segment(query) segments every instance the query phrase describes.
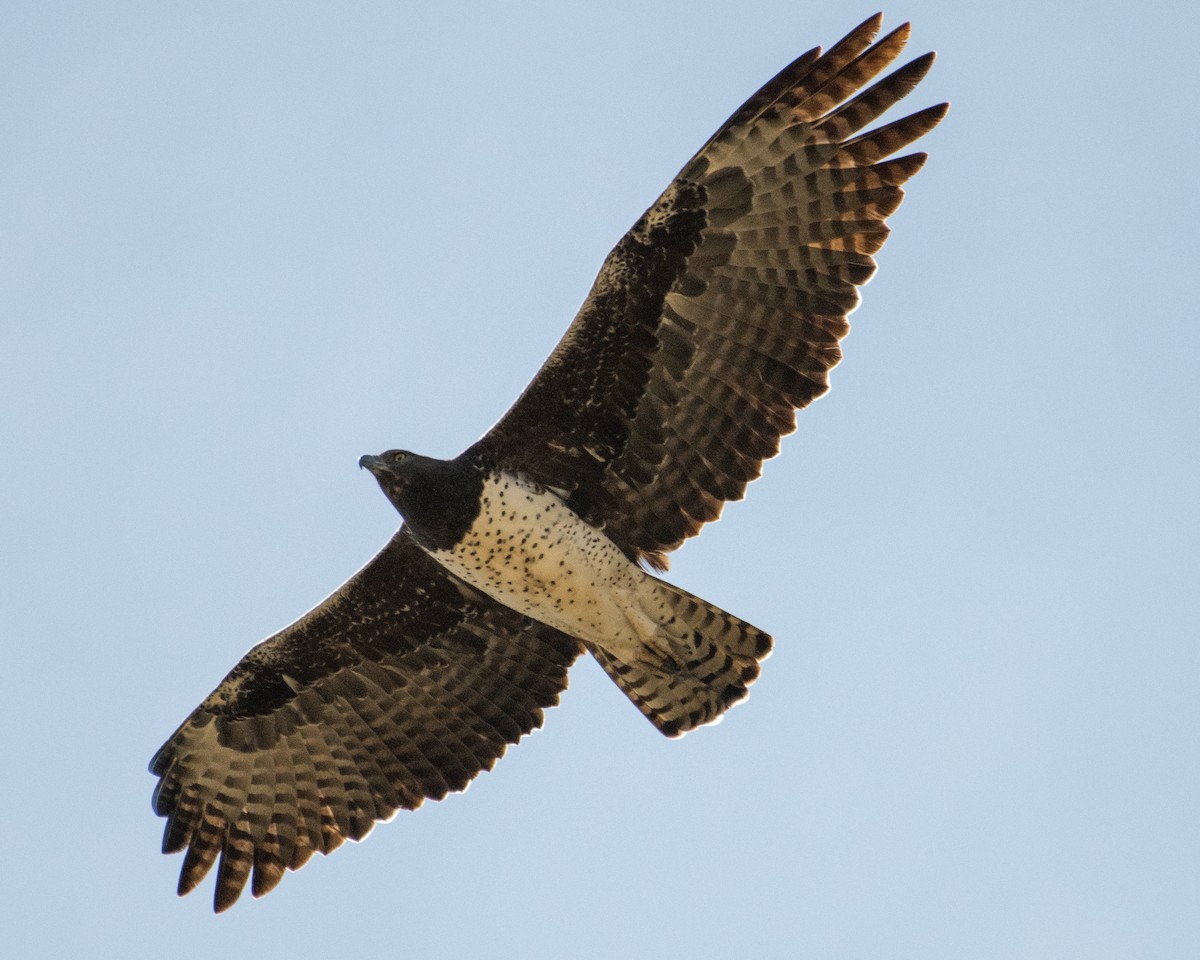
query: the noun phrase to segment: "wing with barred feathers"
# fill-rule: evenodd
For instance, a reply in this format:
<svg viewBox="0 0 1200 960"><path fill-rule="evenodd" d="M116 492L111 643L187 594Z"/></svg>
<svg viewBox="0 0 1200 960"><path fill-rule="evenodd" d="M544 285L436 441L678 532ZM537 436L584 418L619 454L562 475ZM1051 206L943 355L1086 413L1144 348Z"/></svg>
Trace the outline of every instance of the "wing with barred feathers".
<svg viewBox="0 0 1200 960"><path fill-rule="evenodd" d="M947 111L944 103L864 133L860 132L912 90L930 68L934 54L925 54L867 87L902 51L910 30L906 24L874 43L882 19L877 14L822 55L818 48L800 57L762 88L716 132L610 254L577 317L529 387L472 452L567 493L573 509L599 527L632 558L662 570L668 553L717 517L726 501L739 499L795 425L795 412L828 390L828 372L841 359L840 341L888 232L885 220L902 202L901 185L921 168L924 153L885 159L932 129Z"/></svg>
<svg viewBox="0 0 1200 960"><path fill-rule="evenodd" d="M490 769L509 745L541 724L544 710L557 702L580 646L577 641L499 605L458 580L427 556L402 529L368 565L306 617L252 649L155 755L150 770L161 779L153 796L156 813L167 818L163 852L186 851L178 887L181 895L193 890L219 858L214 905L219 912L234 904L249 879L256 898L274 888L286 869L298 869L316 852L329 853L347 839L362 840L377 822L464 788L482 770Z"/></svg>

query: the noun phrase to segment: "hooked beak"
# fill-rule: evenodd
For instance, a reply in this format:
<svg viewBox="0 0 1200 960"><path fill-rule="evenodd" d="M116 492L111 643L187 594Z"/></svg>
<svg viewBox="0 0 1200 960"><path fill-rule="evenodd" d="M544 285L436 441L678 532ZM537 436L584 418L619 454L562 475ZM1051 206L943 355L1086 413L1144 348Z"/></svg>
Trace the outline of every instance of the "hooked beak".
<svg viewBox="0 0 1200 960"><path fill-rule="evenodd" d="M390 473L387 462L378 456L372 455L363 455L358 462L360 469L367 469L378 478L381 472Z"/></svg>

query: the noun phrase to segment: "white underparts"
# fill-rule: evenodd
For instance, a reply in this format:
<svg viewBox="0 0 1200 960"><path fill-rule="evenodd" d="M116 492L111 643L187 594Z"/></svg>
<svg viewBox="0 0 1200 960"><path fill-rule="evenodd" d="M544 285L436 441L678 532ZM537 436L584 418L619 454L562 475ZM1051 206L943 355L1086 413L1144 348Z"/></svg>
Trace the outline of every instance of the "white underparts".
<svg viewBox="0 0 1200 960"><path fill-rule="evenodd" d="M636 663L643 648L688 644L688 631L681 622L678 626L679 637L654 643L656 633L674 626L671 606L658 581L631 562L605 535L576 516L558 496L520 478L502 474L484 481L480 515L456 547L431 552L432 556L452 572L506 606L599 647L628 663Z"/></svg>

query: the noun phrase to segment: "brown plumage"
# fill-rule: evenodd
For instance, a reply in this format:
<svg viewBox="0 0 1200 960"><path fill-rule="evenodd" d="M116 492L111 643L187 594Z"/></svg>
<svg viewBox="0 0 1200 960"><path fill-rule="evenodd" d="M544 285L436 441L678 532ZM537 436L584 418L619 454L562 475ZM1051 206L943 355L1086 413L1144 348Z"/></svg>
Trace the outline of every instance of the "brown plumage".
<svg viewBox="0 0 1200 960"><path fill-rule="evenodd" d="M867 20L824 55L815 49L797 59L747 101L706 143L609 255L579 314L530 386L491 431L454 461L432 461L398 452L364 459L407 522L383 550L316 610L251 650L154 756L155 811L167 818L164 851L186 851L178 890L186 894L217 862L216 909L230 907L248 882L259 897L313 855L366 836L376 821L461 789L541 720L565 688L570 663L586 647L645 715L670 736L713 720L745 694L772 642L765 633L630 565L666 569L666 556L739 497L795 424L795 412L825 392L862 285L871 275L904 184L924 163L924 153L886 159L934 127L947 107L932 107L866 133L860 132L914 88L933 62L928 53L863 90L898 55L909 35L906 24L874 44L881 17ZM489 490L519 498L559 541L576 543L574 557L604 557L594 577L571 580L607 608L587 623L606 625L635 597L622 638L565 629L592 600L549 595L527 605L506 602L463 564L523 557L515 591L535 583L543 558L529 528L513 528L511 515L488 513ZM562 616L535 616L552 602Z"/></svg>
<svg viewBox="0 0 1200 960"><path fill-rule="evenodd" d="M821 57L819 49L804 54L763 87L719 129L608 256L582 309L534 381L477 447L546 484L568 489L576 512L599 525L631 557L665 570L666 555L720 514L724 502L738 499L795 425L795 412L828 390L828 371L842 358L839 342L850 329L846 317L859 304L858 286L869 280L888 231L884 221L903 200L902 186L926 161L923 152L884 161L939 123L948 105L935 106L865 134L852 136L911 91L932 65L933 53L926 53L853 98L845 100L898 56L911 32L906 23L872 46L882 18L876 14Z"/></svg>
<svg viewBox="0 0 1200 960"><path fill-rule="evenodd" d="M482 770L490 769L509 745L541 724L544 709L556 704L581 645L577 641L502 607L444 571L401 530L377 556L313 612L251 650L156 754L150 770L161 778L153 799L156 812L167 818L163 852L187 851L179 882L181 896L195 887L221 855L215 900L218 911L235 902L253 868L252 892L258 897L276 886L285 869L298 869L314 852L329 853L347 839L362 840L377 821L462 789Z"/></svg>

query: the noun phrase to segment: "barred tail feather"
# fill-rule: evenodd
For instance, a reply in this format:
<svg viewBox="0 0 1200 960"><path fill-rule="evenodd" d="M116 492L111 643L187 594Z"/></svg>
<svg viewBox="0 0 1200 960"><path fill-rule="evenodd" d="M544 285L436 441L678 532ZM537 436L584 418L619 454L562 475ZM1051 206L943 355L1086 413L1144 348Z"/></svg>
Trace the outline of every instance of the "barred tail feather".
<svg viewBox="0 0 1200 960"><path fill-rule="evenodd" d="M675 738L697 727L717 721L733 705L746 698L749 687L760 674L760 662L768 656L774 643L768 634L697 597L661 580L652 577L661 598L666 601L673 615L659 627L654 646L644 645L636 664L630 664L589 643L589 650L618 686L661 733Z"/></svg>

